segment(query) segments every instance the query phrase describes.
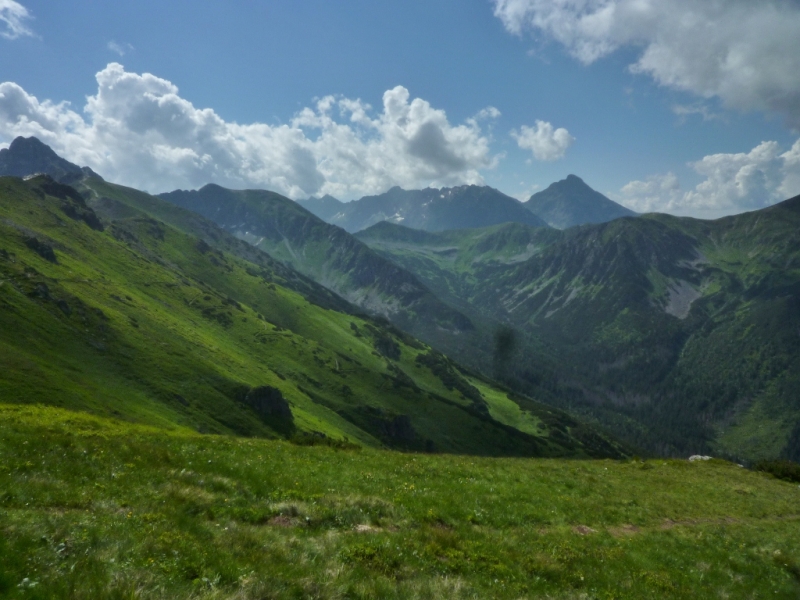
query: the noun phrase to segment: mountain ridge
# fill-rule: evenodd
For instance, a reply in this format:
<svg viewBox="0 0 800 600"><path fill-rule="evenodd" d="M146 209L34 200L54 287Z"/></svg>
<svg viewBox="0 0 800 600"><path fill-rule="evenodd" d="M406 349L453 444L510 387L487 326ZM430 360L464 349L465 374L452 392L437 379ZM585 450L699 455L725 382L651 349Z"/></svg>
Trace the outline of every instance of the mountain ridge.
<svg viewBox="0 0 800 600"><path fill-rule="evenodd" d="M396 186L382 194L364 197L341 205L336 212L319 208L319 216L328 222L339 226L351 233L365 229L381 221L387 221L426 231L438 231L489 226L505 222L521 222L532 226L547 227L545 222L525 209L520 202L488 186L465 185L451 188L428 188L421 190L405 190ZM305 205L310 208L318 206L306 201Z"/></svg>

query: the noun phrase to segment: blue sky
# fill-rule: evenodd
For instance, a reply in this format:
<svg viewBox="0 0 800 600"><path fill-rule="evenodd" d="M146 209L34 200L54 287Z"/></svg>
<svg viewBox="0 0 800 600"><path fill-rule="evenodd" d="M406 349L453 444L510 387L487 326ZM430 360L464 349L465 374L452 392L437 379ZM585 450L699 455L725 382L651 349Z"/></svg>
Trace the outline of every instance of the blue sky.
<svg viewBox="0 0 800 600"><path fill-rule="evenodd" d="M601 191L632 208L712 217L757 208L800 192L800 57L800 5L790 1L715 0L706 4L680 0L463 0L383 2L352 0L131 2L0 0L0 137L6 145L17 135L36 135L70 160L89 165L110 179L156 192L214 181L232 187L267 187L296 198L329 193L348 200L396 185L415 187L486 183L520 199L573 172Z"/></svg>

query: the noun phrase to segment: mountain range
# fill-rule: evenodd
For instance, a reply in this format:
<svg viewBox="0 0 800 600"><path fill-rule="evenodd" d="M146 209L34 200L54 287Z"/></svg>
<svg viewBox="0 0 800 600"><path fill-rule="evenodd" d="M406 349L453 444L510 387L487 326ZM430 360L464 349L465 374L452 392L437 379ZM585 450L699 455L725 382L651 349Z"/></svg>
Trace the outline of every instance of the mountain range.
<svg viewBox="0 0 800 600"><path fill-rule="evenodd" d="M351 202L335 204L336 200L329 196L325 199L310 199L299 203L329 223L339 226L351 233L362 230L381 221L386 221L421 230L430 231L484 227L506 222L517 222L539 227L548 226L543 220L524 208L520 202L488 186L466 185L452 188L413 190L404 190L397 186L380 195L368 196Z"/></svg>
<svg viewBox="0 0 800 600"><path fill-rule="evenodd" d="M579 422L563 412L502 387L469 370L382 320L372 317L332 292L206 219L149 194L87 176L69 186L42 174L25 178L0 176L0 355L4 368L0 374L0 396L5 404L45 404L144 424L165 430L289 438L302 443L398 448L411 451L524 456L622 456L627 450L610 436Z"/></svg>
<svg viewBox="0 0 800 600"><path fill-rule="evenodd" d="M508 222L514 222L536 227L550 227L562 229L584 224L601 223L638 214L610 200L587 185L577 176L569 175L566 179L552 184L547 189L532 195L527 202L522 203L488 186L466 186L451 188L416 190L406 190L396 187L383 194L365 197L351 202L342 202L329 195L297 201L305 208L326 222L340 226L349 232L357 232L383 221L421 230L434 232L449 230L486 227ZM521 207L534 214L532 219Z"/></svg>
<svg viewBox="0 0 800 600"><path fill-rule="evenodd" d="M517 350L500 376L524 390L528 382L557 388L561 405L598 421L628 440L662 454L678 454L699 450L750 460L776 456L800 456L800 196L760 211L710 222L655 214L562 231L529 229L517 224L477 230L424 234L385 223L357 234L375 250L415 273L441 298L454 298L465 315L490 314L507 324L517 335ZM453 344L444 350L469 363L468 351Z"/></svg>
<svg viewBox="0 0 800 600"><path fill-rule="evenodd" d="M485 186L409 192L395 188L386 194L344 204L330 197L309 208L335 210L357 235L324 221L288 198L261 190L234 191L211 185L196 191L176 191L156 197L85 175L74 184L87 206L60 207L102 237L136 222L130 238L118 233L143 259L173 270L217 260L228 273L239 273L227 260L245 261L244 271L270 268L269 280L325 310L347 316L394 379L417 378L417 368L428 368L446 382L454 372L476 388L489 390L499 379L507 397L525 414L531 396L605 430L647 453L666 455L711 453L747 461L778 457L800 457L800 196L759 211L712 221L657 215L619 215L603 223L574 223L590 213L584 204L568 198L595 193L575 176L552 185L537 202L556 227L490 215L494 222L482 226L476 212L483 197L489 206L511 206L535 217L524 205ZM143 243L148 218L161 229L200 239L210 249L187 258L168 244ZM191 276L220 287L220 292L267 317L266 307L255 292L234 296L235 285L211 271ZM381 443L389 443L363 423L373 422L326 397L326 403ZM467 437L453 443L416 423L413 429L438 448L465 448ZM414 420L415 411L397 398L380 410ZM316 342L329 348L321 314L313 318ZM494 421L499 415L495 392L481 391ZM293 314L296 323L305 323L305 309L282 311L270 323ZM477 398L464 383L452 388L470 404ZM31 252L43 244L57 252L57 245L28 234ZM415 340L400 330L417 335L431 350L415 350ZM454 357L448 370L436 359L410 356ZM585 452L574 440L559 451ZM377 392L369 387L356 405L370 404L364 398ZM468 228L448 229L453 221L468 223ZM459 221L456 197L465 202ZM367 315L387 317L393 326ZM514 427L518 416L501 422ZM52 197L38 181L39 193ZM618 209L606 204L606 216Z"/></svg>

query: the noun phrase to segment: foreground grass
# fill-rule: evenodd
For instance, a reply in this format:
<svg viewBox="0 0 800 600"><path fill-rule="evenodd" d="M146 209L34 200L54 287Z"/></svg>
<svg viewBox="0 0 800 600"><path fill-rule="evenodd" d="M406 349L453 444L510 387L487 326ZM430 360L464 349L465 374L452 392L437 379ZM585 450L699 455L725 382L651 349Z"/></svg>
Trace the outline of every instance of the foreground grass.
<svg viewBox="0 0 800 600"><path fill-rule="evenodd" d="M417 455L367 449L343 450L322 446L304 447L282 442L163 431L53 408L0 405L0 596L12 598L610 598L797 598L800 593L800 488L719 460L701 464L684 461L580 461Z"/></svg>

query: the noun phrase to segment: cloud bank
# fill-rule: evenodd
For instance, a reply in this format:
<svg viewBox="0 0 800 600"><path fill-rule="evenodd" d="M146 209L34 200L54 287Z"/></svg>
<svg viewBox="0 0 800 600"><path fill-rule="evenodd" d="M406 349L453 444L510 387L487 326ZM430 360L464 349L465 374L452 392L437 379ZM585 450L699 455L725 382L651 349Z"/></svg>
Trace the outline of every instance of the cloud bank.
<svg viewBox="0 0 800 600"><path fill-rule="evenodd" d="M32 36L33 32L25 25L25 21L29 20L31 16L26 8L14 0L0 0L0 36L9 39L15 39L24 36Z"/></svg>
<svg viewBox="0 0 800 600"><path fill-rule="evenodd" d="M563 158L568 148L576 141L565 128L556 129L548 122L537 120L534 128L522 126L519 132L512 130L511 135L516 140L519 147L531 151L535 159L542 161L553 161Z"/></svg>
<svg viewBox="0 0 800 600"><path fill-rule="evenodd" d="M40 101L13 82L0 83L0 140L7 142L17 136L36 136L70 161L89 166L110 180L134 187L155 191L198 187L212 181L231 188L264 187L295 198L327 193L344 199L382 192L394 185L411 188L483 183L479 170L493 167L498 159L491 155L488 136L483 133L477 120L496 118L500 113L491 106L459 126L450 123L444 111L436 109L401 86L384 92L382 111L377 113L362 100L328 96L299 112L289 123L277 125L228 123L210 109L198 109L180 95L175 84L150 74L127 73L122 65L113 62L97 74L98 93L88 97L82 116L66 103Z"/></svg>
<svg viewBox="0 0 800 600"><path fill-rule="evenodd" d="M788 150L783 152L778 143L773 141L763 142L747 153L723 154L710 155L690 164L691 168L705 179L688 192L683 190L676 175L672 173L652 176L643 181L633 181L624 186L617 200L638 212L667 212L683 214L693 214L723 215L758 209L800 194L800 139Z"/></svg>
<svg viewBox="0 0 800 600"><path fill-rule="evenodd" d="M794 0L494 0L494 12L509 32L519 35L532 32L561 43L573 57L585 64L590 64L622 47L635 47L641 50L637 61L630 66L632 72L646 74L662 85L696 94L705 98L719 97L727 107L742 110L761 110L783 115L793 128L800 129L800 54L797 50L800 37L800 4Z"/></svg>

